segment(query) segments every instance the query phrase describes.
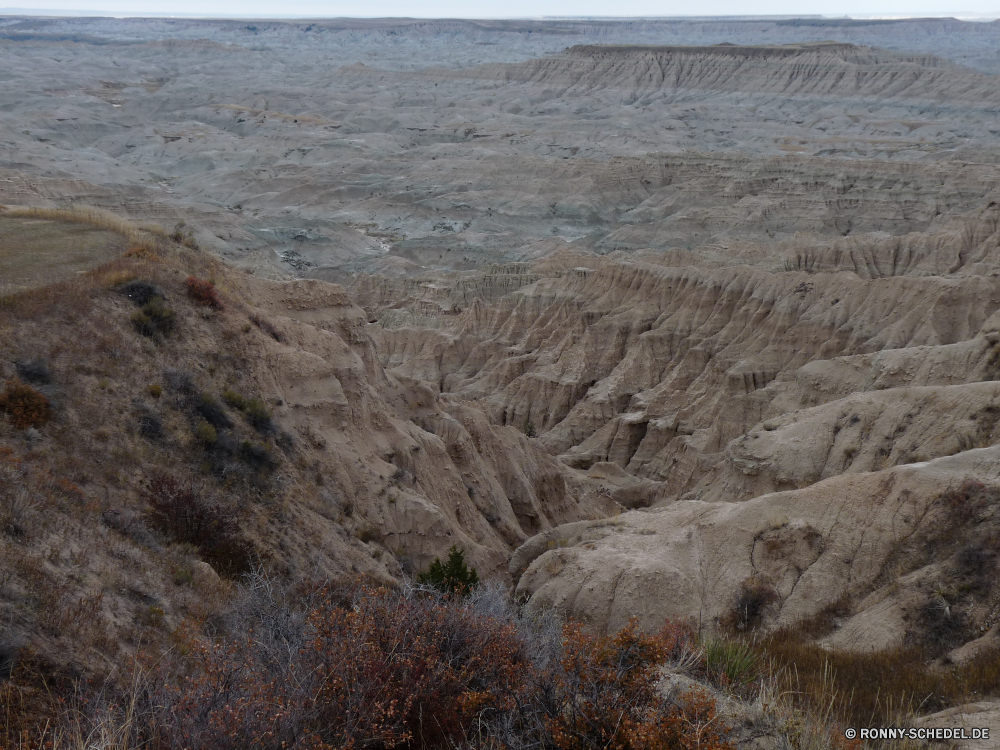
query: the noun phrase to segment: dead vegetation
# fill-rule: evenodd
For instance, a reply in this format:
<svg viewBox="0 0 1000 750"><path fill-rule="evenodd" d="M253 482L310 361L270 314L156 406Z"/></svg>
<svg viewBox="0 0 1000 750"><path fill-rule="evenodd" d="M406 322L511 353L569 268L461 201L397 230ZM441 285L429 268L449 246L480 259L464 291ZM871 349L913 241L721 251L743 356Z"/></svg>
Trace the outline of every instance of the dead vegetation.
<svg viewBox="0 0 1000 750"><path fill-rule="evenodd" d="M290 443L279 449L274 434L230 421L209 447L196 438L203 409L199 394L220 393L233 382L254 393L257 389L249 378L253 328L248 341L220 336L223 326L241 326L221 316L246 314L230 309L207 320L187 293L188 276L217 278L218 263L173 241L152 227L139 228L101 212L11 209L3 215L86 223L124 233L130 250L69 280L23 289L0 299L0 406L0 612L5 637L17 638L51 668L71 664L87 673L106 673L140 643L167 643L183 620L210 617L228 584L216 575L238 577L276 545L265 530L270 517L284 512L286 486L274 483L273 470L288 459ZM207 572L194 575L206 561Z"/></svg>
<svg viewBox="0 0 1000 750"><path fill-rule="evenodd" d="M703 647L689 626L669 621L657 635L641 634L634 622L611 636L594 636L575 623L563 626L541 613L513 606L504 587L487 583L463 599L421 589L394 591L361 587L334 589L310 584L288 589L254 570L226 610L211 626L178 628L170 653L143 649L115 680L79 682L25 655L14 668L13 679L1 687L7 700L2 737L20 750L48 747L78 750L86 737L115 738L119 750L185 747L197 750L358 747L506 749L735 750L741 737L769 736L796 749L858 747L838 737L838 727L821 725L782 702L757 671L739 673L735 662L750 652L740 645Z"/></svg>

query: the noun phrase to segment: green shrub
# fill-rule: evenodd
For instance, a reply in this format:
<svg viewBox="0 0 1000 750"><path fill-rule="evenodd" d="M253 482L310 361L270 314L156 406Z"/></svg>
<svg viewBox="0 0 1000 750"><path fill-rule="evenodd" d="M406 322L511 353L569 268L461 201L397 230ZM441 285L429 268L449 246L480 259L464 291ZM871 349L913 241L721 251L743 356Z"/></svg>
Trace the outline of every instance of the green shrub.
<svg viewBox="0 0 1000 750"><path fill-rule="evenodd" d="M148 392L154 399L158 399L162 394L162 388L159 384L153 383L148 386Z"/></svg>
<svg viewBox="0 0 1000 750"><path fill-rule="evenodd" d="M200 421L195 428L195 436L200 442L207 446L212 446L217 442L218 438L217 430L211 424L206 421Z"/></svg>
<svg viewBox="0 0 1000 750"><path fill-rule="evenodd" d="M164 336L169 334L174 329L176 320L174 311L168 307L162 297L156 296L151 299L132 315L132 324L140 334L149 337Z"/></svg>
<svg viewBox="0 0 1000 750"><path fill-rule="evenodd" d="M242 442L239 448L238 453L239 458L246 464L252 468L259 471L268 471L276 468L279 462L278 460L267 446L263 444L247 440Z"/></svg>
<svg viewBox="0 0 1000 750"><path fill-rule="evenodd" d="M418 575L418 583L431 586L445 593L453 593L466 594L479 583L478 572L473 568L467 567L464 557L464 551L452 545L446 562L442 563L440 558L436 558L427 572Z"/></svg>
<svg viewBox="0 0 1000 750"><path fill-rule="evenodd" d="M205 392L200 397L195 404L195 409L203 419L217 429L228 429L233 427L233 423L220 401L209 393Z"/></svg>
<svg viewBox="0 0 1000 750"><path fill-rule="evenodd" d="M242 411L246 407L247 400L243 395L231 389L226 389L222 394L222 398L228 405Z"/></svg>
<svg viewBox="0 0 1000 750"><path fill-rule="evenodd" d="M257 398L246 400L243 410L250 424L261 433L269 433L273 431L274 427L271 413L264 401Z"/></svg>
<svg viewBox="0 0 1000 750"><path fill-rule="evenodd" d="M243 412L250 425L263 434L269 434L275 431L275 426L272 420L272 414L265 401L259 398L247 398L238 392L228 388L222 394L222 399L230 406Z"/></svg>

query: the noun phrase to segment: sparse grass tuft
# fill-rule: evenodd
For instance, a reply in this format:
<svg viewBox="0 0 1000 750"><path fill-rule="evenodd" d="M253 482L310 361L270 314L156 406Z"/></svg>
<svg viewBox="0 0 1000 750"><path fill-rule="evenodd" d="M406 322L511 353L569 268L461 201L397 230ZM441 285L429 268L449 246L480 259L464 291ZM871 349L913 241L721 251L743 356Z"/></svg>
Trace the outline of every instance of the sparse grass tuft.
<svg viewBox="0 0 1000 750"><path fill-rule="evenodd" d="M760 677L762 672L762 660L760 654L750 646L737 641L725 639L709 639L703 644L708 674L711 679L722 687L736 691L752 683Z"/></svg>

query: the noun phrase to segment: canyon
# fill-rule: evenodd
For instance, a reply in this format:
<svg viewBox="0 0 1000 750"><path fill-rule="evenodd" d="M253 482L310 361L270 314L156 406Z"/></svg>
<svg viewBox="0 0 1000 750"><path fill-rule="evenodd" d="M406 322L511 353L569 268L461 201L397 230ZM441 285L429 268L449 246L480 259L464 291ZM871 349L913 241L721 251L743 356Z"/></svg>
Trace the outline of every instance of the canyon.
<svg viewBox="0 0 1000 750"><path fill-rule="evenodd" d="M263 398L289 442L280 477L246 529L282 576L365 577L396 584L458 545L482 574L508 583L519 598L613 633L635 618L650 631L668 618L692 618L700 629L778 630L829 615L831 624L815 641L846 652L931 644L939 658L960 664L997 645L1000 592L994 581L1000 526L1000 296L1000 24L931 19L868 22L830 19L567 21L40 19L0 18L0 293L22 296L62 278L17 265L25 246L51 244L51 232L95 232L93 256L72 259L75 276L138 244L162 260L133 268L182 300L181 271L211 275L228 307L210 319L177 304L185 335L144 349L127 322L128 301L107 291L68 329L55 302L46 324L7 320L0 375L15 377L20 362L44 356L61 383L64 407L34 446L9 424L0 425L0 443L37 456L56 444L72 454L70 479L108 449L132 456L126 470L76 484L107 512L136 515L148 475L176 460L136 459L137 427L70 448L68 435L112 426L99 412L156 409L174 431L170 450L194 466L184 386L156 404L127 401L168 370L193 373L197 391L220 393L234 384ZM188 605L154 574L142 594L173 619ZM4 597L26 632L27 585L7 582ZM130 596L107 594L108 622L126 619ZM87 538L118 556L106 524ZM738 616L749 591L764 602L752 618ZM45 573L70 585L69 558ZM49 634L50 649L70 648L68 635ZM94 384L110 377L119 395Z"/></svg>

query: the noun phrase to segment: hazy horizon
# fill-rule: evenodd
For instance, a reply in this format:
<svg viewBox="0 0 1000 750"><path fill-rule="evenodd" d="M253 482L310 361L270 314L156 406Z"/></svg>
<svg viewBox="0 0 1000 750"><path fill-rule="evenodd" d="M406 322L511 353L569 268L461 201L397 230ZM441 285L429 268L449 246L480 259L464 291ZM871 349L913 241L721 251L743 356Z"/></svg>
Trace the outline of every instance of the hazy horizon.
<svg viewBox="0 0 1000 750"><path fill-rule="evenodd" d="M91 0L60 0L58 8L45 0L27 1L17 6L0 8L1 14L70 17L91 15L136 17L247 18L295 19L310 18L377 18L558 19L697 18L817 17L871 19L892 18L953 17L971 21L1000 19L1000 9L985 0L970 0L959 10L942 9L940 0L867 2L855 0L815 3L808 14L801 12L801 3L790 0L745 3L732 0L707 0L699 5L699 13L685 12L688 4L677 2L664 4L649 0L622 0L613 4L602 0L513 0L501 4L490 2L469 3L464 0L433 0L418 3L407 0L371 0L364 6L367 12L357 13L358 4L352 2L304 0L293 0L280 4L284 12L274 13L274 4L263 0L236 2L232 0L154 0L138 3L133 0L103 0L97 5Z"/></svg>

